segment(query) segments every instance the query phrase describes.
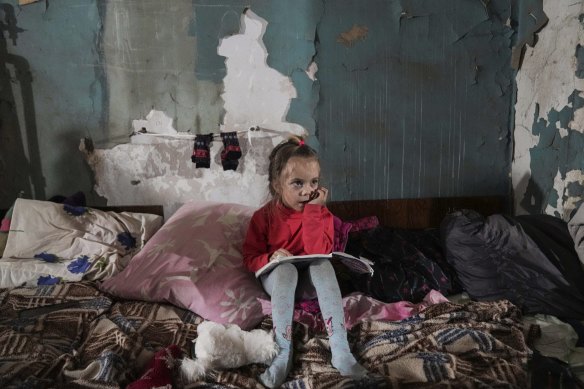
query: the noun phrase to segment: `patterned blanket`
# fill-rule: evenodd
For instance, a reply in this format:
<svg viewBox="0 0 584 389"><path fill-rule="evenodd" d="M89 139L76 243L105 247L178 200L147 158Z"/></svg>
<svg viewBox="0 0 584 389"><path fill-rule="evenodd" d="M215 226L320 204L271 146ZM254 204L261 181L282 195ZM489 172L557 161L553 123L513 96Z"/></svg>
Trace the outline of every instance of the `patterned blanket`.
<svg viewBox="0 0 584 389"><path fill-rule="evenodd" d="M99 291L92 282L78 282L30 288L0 289L0 388L28 387L33 388L121 388L139 377L156 351L172 344L178 345L186 355L190 356L191 342L196 336L196 327L203 319L190 312L170 305L132 301L117 301ZM370 378L357 382L339 375L330 363L330 353L326 336L298 323L294 328L295 361L293 369L284 388L446 388L523 388L528 387L527 362L530 355L520 321L520 311L506 300L494 303L438 304L411 318L396 322L366 321L353 327L348 334L356 357L372 372ZM237 369L211 372L204 381L184 384L177 371L174 377L174 388L263 388L256 378L266 367L262 365L250 365ZM260 325L264 329L271 329L271 319L268 315Z"/></svg>

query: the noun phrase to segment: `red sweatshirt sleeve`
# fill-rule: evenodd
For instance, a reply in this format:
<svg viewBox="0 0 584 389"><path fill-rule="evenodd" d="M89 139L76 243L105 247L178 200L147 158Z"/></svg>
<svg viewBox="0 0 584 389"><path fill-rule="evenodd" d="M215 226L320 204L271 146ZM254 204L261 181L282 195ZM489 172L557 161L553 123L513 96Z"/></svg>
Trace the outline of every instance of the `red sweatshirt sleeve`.
<svg viewBox="0 0 584 389"><path fill-rule="evenodd" d="M306 204L303 213L302 229L304 248L305 254L327 254L332 251L334 239L334 232L333 217L329 210L324 206L312 204Z"/></svg>
<svg viewBox="0 0 584 389"><path fill-rule="evenodd" d="M261 210L255 212L250 221L243 246L243 264L249 271L254 272L256 271L269 262L268 243L268 224L262 208Z"/></svg>

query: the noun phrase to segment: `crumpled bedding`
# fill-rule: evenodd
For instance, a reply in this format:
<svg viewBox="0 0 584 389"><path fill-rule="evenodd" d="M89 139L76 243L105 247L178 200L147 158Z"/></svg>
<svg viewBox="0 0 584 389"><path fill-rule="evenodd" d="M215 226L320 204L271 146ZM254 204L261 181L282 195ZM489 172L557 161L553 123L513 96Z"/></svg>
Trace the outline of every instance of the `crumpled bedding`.
<svg viewBox="0 0 584 389"><path fill-rule="evenodd" d="M0 289L0 388L28 387L41 388L67 387L122 388L140 377L145 367L156 351L173 344L177 344L187 356L191 356L191 342L196 336L196 327L203 319L189 311L166 304L118 300L99 291L94 282L84 281L28 288ZM356 358L375 375L368 380L357 383L339 374L330 364L330 353L325 333L299 323L295 324L293 334L295 353L294 366L283 388L341 388L345 387L390 388L496 387L515 388L528 388L527 363L530 353L522 328L520 310L507 301L457 304L446 302L429 306L422 312L401 321L361 321L349 330L349 339ZM213 371L202 381L185 385L176 370L173 375L175 388L263 388L256 378L266 367L255 364L232 370ZM273 324L269 315L257 327L269 330Z"/></svg>
<svg viewBox="0 0 584 389"><path fill-rule="evenodd" d="M560 318L580 320L584 319L584 271L581 267L565 222L549 215L528 215L513 217L507 215L497 214L485 217L472 210L462 210L446 216L441 223L441 232L443 245L447 259L456 270L465 290L472 298L483 301L507 299L522 309L525 314L549 314Z"/></svg>
<svg viewBox="0 0 584 389"><path fill-rule="evenodd" d="M402 301L391 303L385 303L358 292L353 293L342 298L345 322L345 328L350 329L362 321L382 320L380 321L396 321L408 318L422 311L431 305L450 301L438 291L431 290L422 301L416 304L408 301ZM306 300L295 304L293 319L296 322L304 324L316 331L324 332L326 327L321 315L318 300ZM272 315L272 310L271 301L258 298L262 306L262 312L266 315Z"/></svg>

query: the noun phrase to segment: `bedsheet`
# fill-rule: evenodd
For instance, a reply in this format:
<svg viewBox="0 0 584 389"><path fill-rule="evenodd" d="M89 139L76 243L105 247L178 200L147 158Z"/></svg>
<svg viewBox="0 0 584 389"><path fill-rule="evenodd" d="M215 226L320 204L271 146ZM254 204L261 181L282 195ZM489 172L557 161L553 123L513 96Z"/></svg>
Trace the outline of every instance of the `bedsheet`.
<svg viewBox="0 0 584 389"><path fill-rule="evenodd" d="M138 378L155 352L172 344L177 344L186 355L190 356L191 342L196 336L196 329L202 318L188 311L171 305L127 300L117 300L99 291L94 282L84 281L31 288L0 289L0 388L26 387L36 388L67 387L120 388ZM491 387L528 388L527 362L531 353L521 325L519 309L507 301L494 302L442 303L430 306L421 313L404 320L391 322L363 321L349 330L349 337L355 355L375 376L362 385L381 388L460 387ZM330 353L326 335L297 322L293 334L295 353L294 367L284 387L334 388L355 387L350 378L342 377L330 364ZM256 378L266 367L262 365L249 365L238 369L211 372L204 381L186 384L176 372L174 385L178 388L262 388ZM270 330L272 324L270 316L266 316L258 327Z"/></svg>

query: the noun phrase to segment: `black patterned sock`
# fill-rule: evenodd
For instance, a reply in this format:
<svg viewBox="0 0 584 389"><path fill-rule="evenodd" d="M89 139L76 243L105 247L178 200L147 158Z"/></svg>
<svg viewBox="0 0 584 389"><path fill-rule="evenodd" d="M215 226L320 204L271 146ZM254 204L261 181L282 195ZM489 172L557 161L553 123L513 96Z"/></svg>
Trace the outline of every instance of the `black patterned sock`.
<svg viewBox="0 0 584 389"><path fill-rule="evenodd" d="M238 163L238 159L242 156L241 150L236 132L222 132L221 135L224 147L223 151L221 153L221 159L222 165L224 170L236 170Z"/></svg>
<svg viewBox="0 0 584 389"><path fill-rule="evenodd" d="M210 144L212 140L213 134L196 134L193 152L191 159L193 163L195 163L197 168L210 168Z"/></svg>

